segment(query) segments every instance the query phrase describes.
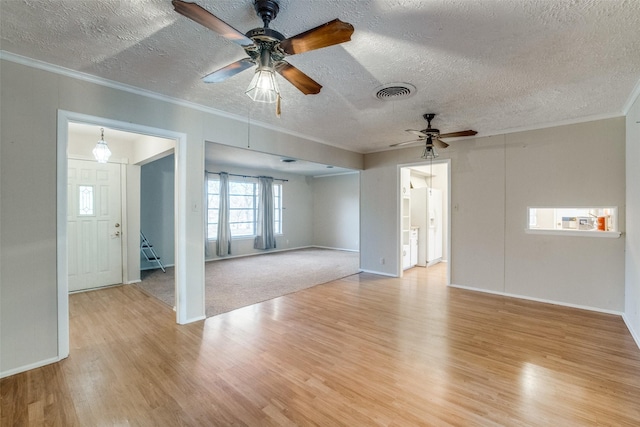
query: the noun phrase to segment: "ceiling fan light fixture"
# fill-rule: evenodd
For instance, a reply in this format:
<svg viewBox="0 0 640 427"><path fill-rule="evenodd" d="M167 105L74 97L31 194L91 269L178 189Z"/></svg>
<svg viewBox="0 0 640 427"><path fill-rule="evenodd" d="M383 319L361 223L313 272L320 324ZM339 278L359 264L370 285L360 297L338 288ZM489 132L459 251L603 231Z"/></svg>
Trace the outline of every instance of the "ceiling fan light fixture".
<svg viewBox="0 0 640 427"><path fill-rule="evenodd" d="M260 64L255 73L248 88L245 93L255 102L274 103L278 100L279 90L275 76L275 72L269 51L265 49L261 52L260 59Z"/></svg>
<svg viewBox="0 0 640 427"><path fill-rule="evenodd" d="M262 69L258 69L255 73L253 78L246 92L245 92L253 101L267 103L275 103L278 97L279 89L275 78L275 74L274 70Z"/></svg>
<svg viewBox="0 0 640 427"><path fill-rule="evenodd" d="M432 145L427 144L421 157L421 158L429 160L432 160L438 157L438 153L437 153Z"/></svg>
<svg viewBox="0 0 640 427"><path fill-rule="evenodd" d="M107 163L112 153L111 152L104 138L104 130L105 129L101 128L101 139L97 143L92 152L94 156L98 163Z"/></svg>

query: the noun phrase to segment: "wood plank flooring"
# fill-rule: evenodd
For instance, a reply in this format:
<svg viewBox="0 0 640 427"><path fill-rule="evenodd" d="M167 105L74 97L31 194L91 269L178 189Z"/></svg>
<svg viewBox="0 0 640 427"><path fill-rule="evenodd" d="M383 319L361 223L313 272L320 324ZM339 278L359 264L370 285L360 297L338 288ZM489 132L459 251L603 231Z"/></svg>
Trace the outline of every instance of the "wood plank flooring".
<svg viewBox="0 0 640 427"><path fill-rule="evenodd" d="M71 356L63 362L1 379L1 425L111 426L116 425L147 426L418 426L527 426L640 425L640 352L620 317L445 287L443 267L409 269L402 280L363 273L184 326L175 325L173 311L130 285L70 295Z"/></svg>

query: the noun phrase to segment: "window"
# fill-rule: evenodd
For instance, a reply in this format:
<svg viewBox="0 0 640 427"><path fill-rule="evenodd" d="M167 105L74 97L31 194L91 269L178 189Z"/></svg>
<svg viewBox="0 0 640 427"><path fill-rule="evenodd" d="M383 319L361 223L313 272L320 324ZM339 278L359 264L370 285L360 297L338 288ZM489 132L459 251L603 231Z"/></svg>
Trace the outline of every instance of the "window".
<svg viewBox="0 0 640 427"><path fill-rule="evenodd" d="M274 234L282 234L282 202L281 198L282 192L282 184L273 184L274 200Z"/></svg>
<svg viewBox="0 0 640 427"><path fill-rule="evenodd" d="M258 195L259 187L257 181L249 180L235 181L229 178L230 225L232 237L251 237L256 235L256 223L258 215ZM220 184L218 179L209 179L207 189L208 205L207 235L210 240L217 240L217 229L218 225ZM274 233L282 234L282 184L273 183L274 197Z"/></svg>

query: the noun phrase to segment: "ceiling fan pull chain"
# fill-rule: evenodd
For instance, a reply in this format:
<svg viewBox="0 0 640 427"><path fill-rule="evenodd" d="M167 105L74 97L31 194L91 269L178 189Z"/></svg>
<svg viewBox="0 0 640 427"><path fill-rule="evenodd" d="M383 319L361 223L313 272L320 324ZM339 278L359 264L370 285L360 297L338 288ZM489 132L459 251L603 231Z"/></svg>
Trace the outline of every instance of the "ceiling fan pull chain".
<svg viewBox="0 0 640 427"><path fill-rule="evenodd" d="M281 116L281 97L279 92L277 96L276 109L276 115L279 119Z"/></svg>

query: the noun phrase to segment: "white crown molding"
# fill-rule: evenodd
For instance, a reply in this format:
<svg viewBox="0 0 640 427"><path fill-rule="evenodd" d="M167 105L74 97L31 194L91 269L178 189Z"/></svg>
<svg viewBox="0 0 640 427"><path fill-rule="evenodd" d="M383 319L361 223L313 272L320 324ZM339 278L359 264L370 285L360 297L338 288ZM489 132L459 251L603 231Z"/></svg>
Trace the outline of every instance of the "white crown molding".
<svg viewBox="0 0 640 427"><path fill-rule="evenodd" d="M477 137L483 137L503 135L537 130L555 127L557 127L595 121L616 118L625 116L622 112L613 112L615 113L610 113L587 116L578 118L538 124L534 125L506 129L491 133L475 135Z"/></svg>
<svg viewBox="0 0 640 427"><path fill-rule="evenodd" d="M150 91L129 85L110 80L45 62L15 54L4 50L0 50L0 60L4 60L64 76L115 89L158 100L193 109L218 116L242 122L247 122L247 117L227 112L199 104ZM361 154L360 152L348 150L337 144L326 141L294 131L278 127L267 123L251 120L250 125L278 132L347 151L351 151Z"/></svg>

